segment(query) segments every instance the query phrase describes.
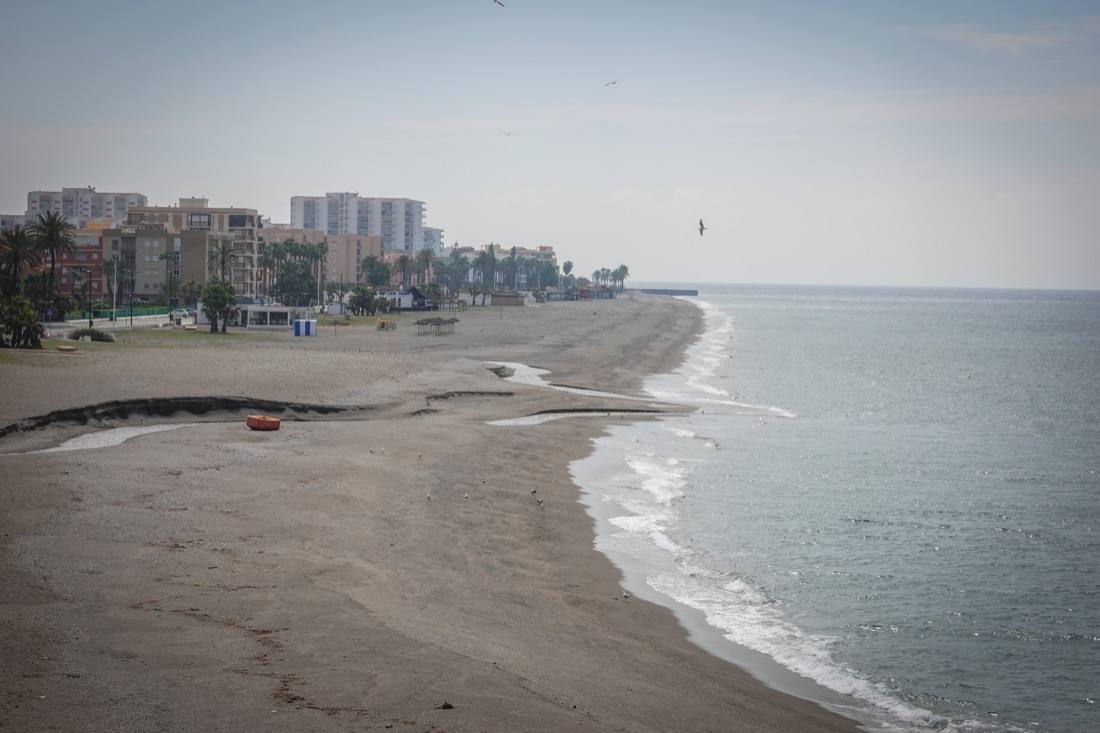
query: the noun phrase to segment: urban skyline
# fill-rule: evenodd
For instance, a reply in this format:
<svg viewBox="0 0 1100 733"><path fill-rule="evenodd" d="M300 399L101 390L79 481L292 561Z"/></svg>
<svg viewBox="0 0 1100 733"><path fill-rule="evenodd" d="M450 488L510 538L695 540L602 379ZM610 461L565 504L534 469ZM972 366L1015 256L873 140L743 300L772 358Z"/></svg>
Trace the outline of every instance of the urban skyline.
<svg viewBox="0 0 1100 733"><path fill-rule="evenodd" d="M1100 184L1100 12L1094 2L881 5L797 3L761 9L704 0L676 4L604 2L363 4L341 8L339 25L299 3L271 2L260 12L245 2L139 7L107 0L89 14L70 2L22 4L9 9L12 27L62 26L80 16L85 27L43 45L30 33L9 36L0 52L0 79L16 92L0 125L0 212L19 207L26 190L60 182L97 182L102 190L140 190L157 202L191 193L281 218L291 195L368 188L428 200L449 241L551 241L603 263L628 252L638 279L944 286L1100 287L1100 261L1092 235L1100 226L1091 194ZM26 81L60 79L89 60L141 91L147 115L122 121L93 85L62 83L66 103L81 109L79 117L50 114L59 84ZM362 44L360 27L417 27L417 52L410 55L402 35L383 33ZM117 45L97 41L127 27L156 27L158 34ZM196 82L221 78L232 68L233 84L168 85L182 67ZM295 28L295 54L272 54L269 40ZM210 12L220 21L199 37L192 34L194 12ZM401 74L378 74L396 60L401 59ZM710 229L701 240L694 227L701 217ZM371 79L354 94L349 80ZM169 58L159 52L165 45L181 49ZM325 99L320 107L287 104ZM318 77L311 68L340 70Z"/></svg>

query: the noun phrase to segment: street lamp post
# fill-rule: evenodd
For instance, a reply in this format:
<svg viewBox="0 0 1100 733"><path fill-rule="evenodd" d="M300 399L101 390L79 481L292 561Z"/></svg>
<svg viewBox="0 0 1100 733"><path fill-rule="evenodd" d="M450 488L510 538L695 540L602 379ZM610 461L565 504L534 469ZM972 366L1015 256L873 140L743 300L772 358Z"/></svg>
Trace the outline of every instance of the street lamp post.
<svg viewBox="0 0 1100 733"><path fill-rule="evenodd" d="M89 328L94 328L93 318L94 314L91 305L90 295L91 285L91 270L86 268L85 275L86 303L88 312L89 324Z"/></svg>

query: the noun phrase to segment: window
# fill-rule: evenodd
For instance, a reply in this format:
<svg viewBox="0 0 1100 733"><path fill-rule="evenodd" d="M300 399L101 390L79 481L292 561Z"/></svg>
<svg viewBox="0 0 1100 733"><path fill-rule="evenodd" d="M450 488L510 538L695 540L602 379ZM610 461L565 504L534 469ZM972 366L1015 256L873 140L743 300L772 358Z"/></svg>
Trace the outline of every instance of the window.
<svg viewBox="0 0 1100 733"><path fill-rule="evenodd" d="M242 228L247 226L247 219L246 215L240 214L229 214L229 227L234 228Z"/></svg>
<svg viewBox="0 0 1100 733"><path fill-rule="evenodd" d="M194 229L209 229L211 225L210 214L198 213L192 213L188 215L188 227Z"/></svg>

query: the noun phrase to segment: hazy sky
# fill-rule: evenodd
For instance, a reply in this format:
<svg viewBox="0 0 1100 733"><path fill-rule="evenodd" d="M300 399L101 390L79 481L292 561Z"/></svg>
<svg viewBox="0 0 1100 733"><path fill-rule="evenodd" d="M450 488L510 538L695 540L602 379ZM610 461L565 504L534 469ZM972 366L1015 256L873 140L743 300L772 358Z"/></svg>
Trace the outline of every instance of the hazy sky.
<svg viewBox="0 0 1100 733"><path fill-rule="evenodd" d="M102 191L140 191L158 205L201 194L217 205L250 205L276 221L288 221L290 195L345 191L427 200L429 225L444 227L447 243L552 244L582 272L626 262L636 280L1100 288L1100 2L935 2L782 3L502 0L343 2L0 1L0 211L22 212L27 190L93 185ZM710 228L703 238L694 229L701 216Z"/></svg>

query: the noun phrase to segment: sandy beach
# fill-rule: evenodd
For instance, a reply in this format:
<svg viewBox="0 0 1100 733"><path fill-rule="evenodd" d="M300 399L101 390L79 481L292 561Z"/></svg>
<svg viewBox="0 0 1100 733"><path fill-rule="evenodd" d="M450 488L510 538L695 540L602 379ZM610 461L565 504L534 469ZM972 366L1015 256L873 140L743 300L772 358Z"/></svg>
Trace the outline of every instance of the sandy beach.
<svg viewBox="0 0 1100 733"><path fill-rule="evenodd" d="M0 606L0 727L6 730L87 731L293 730L298 731L804 731L855 730L855 724L810 703L767 688L742 670L694 646L670 610L622 594L622 573L593 547L593 527L568 472L568 462L586 455L608 417L572 417L525 428L486 424L547 410L677 409L507 382L488 369L488 362L518 362L548 369L553 383L636 396L645 375L673 369L702 326L698 309L683 301L634 295L613 301L465 311L453 336L417 336L411 315L401 316L397 332L330 326L308 342L281 334L121 333L119 344L87 346L79 354L16 354L0 362L0 426L55 411L126 398L239 397L352 408L344 413L294 415L275 433L247 432L239 414L220 410L156 417L138 411L95 428L187 422L188 427L145 435L110 448L33 454L90 428L63 423L0 438L0 573L4 590Z"/></svg>

